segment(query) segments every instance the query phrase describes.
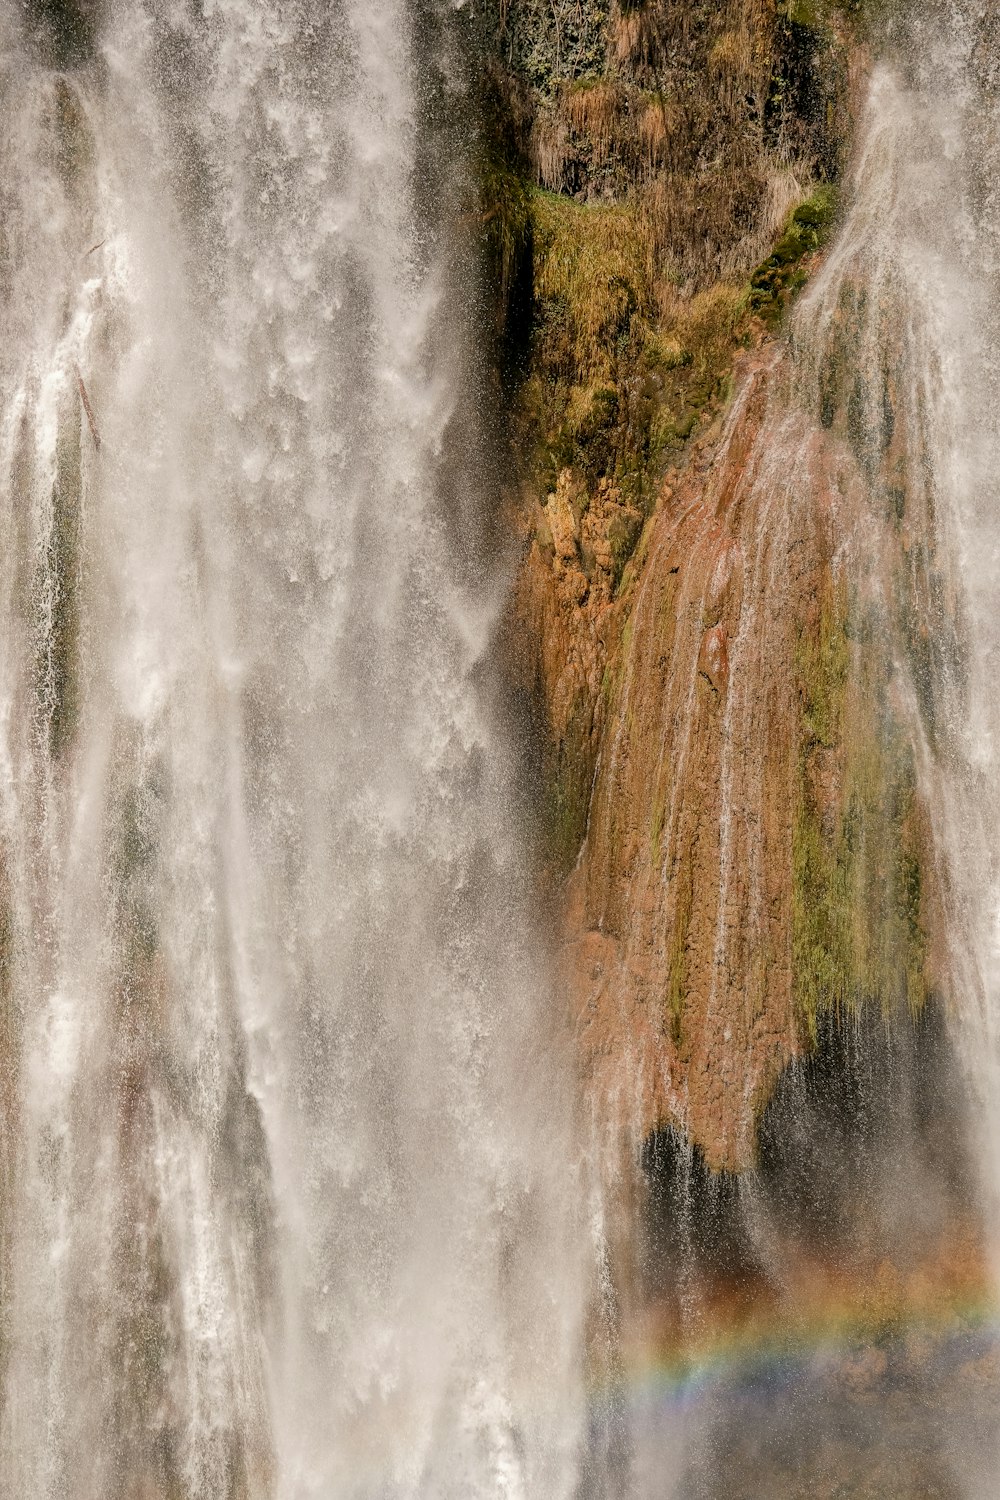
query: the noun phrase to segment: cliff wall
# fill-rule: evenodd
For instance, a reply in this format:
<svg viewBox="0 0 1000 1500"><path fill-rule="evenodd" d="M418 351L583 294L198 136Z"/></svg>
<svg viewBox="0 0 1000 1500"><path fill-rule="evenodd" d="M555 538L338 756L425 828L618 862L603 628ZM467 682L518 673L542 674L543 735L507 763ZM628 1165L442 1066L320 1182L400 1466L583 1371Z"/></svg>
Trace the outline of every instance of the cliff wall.
<svg viewBox="0 0 1000 1500"><path fill-rule="evenodd" d="M638 1136L680 1127L714 1168L741 1169L755 1160L757 1121L786 1065L811 1050L824 1012L846 1017L867 1006L918 1012L935 986L935 905L927 839L891 648L916 521L906 495L912 443L884 370L867 385L849 372L871 311L857 286L807 328L793 311L800 292L820 273L868 64L868 13L855 7L764 3L535 5L508 3L498 14L484 211L502 272L497 330L522 487L513 511L523 548L506 640L513 681L540 729L547 882L558 876L566 984L598 1117Z"/></svg>

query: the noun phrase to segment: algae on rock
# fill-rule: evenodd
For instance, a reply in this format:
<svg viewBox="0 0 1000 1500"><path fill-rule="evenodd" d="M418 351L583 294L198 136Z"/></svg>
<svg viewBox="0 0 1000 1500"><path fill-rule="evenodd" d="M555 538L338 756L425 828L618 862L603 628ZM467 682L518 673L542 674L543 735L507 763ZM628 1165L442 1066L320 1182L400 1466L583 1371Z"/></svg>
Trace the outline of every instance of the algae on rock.
<svg viewBox="0 0 1000 1500"><path fill-rule="evenodd" d="M843 585L830 588L823 599L817 630L801 630L796 657L802 711L793 842L793 991L798 1014L809 1042L815 1046L818 1020L824 1011L849 1012L871 1003L890 1013L901 1003L915 1013L927 1000L926 955L927 942L921 906L921 859L926 856L918 838L915 772L911 742L891 703L891 671L876 618L857 619Z"/></svg>

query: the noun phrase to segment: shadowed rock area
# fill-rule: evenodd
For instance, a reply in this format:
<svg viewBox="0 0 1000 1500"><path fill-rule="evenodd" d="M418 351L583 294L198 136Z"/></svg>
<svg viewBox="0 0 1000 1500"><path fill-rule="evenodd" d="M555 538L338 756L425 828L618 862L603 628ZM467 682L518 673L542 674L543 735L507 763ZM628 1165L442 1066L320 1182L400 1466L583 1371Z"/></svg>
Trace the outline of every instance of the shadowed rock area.
<svg viewBox="0 0 1000 1500"><path fill-rule="evenodd" d="M883 1017L869 1007L845 1025L829 1014L821 1022L814 1051L786 1071L762 1115L755 1168L743 1174L710 1171L701 1152L671 1130L653 1133L644 1145L641 1164L646 1185L644 1283L646 1296L675 1302L674 1316L683 1323L694 1287L704 1296L735 1297L751 1316L757 1303L782 1308L792 1330L819 1286L851 1288L851 1296L885 1298L885 1320L892 1322L894 1297L907 1298L907 1281L937 1263L973 1280L983 1268L975 1167L968 1140L963 1081L941 1006L934 1001L914 1020L906 1013Z"/></svg>
<svg viewBox="0 0 1000 1500"><path fill-rule="evenodd" d="M68 70L83 65L95 56L98 0L31 0L25 7L27 14L27 33L47 65L58 70Z"/></svg>
<svg viewBox="0 0 1000 1500"><path fill-rule="evenodd" d="M941 1008L930 1003L915 1023L905 1015L886 1022L869 1011L846 1028L824 1021L812 1056L787 1071L761 1119L758 1168L750 1174L711 1173L700 1154L668 1131L651 1137L642 1155L646 1207L642 1291L647 1303L645 1339L653 1329L663 1368L676 1370L673 1381L636 1408L631 1469L638 1495L676 1494L691 1500L761 1500L773 1496L890 1496L905 1500L964 1495L992 1469L996 1447L1000 1363L988 1314L990 1282L962 1097L963 1083ZM674 1490L657 1485L677 1448L683 1426L686 1457Z"/></svg>

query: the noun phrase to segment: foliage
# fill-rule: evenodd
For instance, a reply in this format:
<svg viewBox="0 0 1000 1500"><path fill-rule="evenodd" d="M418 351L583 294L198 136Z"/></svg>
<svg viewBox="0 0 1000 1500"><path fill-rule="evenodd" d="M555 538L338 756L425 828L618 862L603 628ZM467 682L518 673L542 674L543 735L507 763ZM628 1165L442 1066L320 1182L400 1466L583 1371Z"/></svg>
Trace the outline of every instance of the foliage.
<svg viewBox="0 0 1000 1500"><path fill-rule="evenodd" d="M654 190L662 240L687 284L704 286L721 276L741 279L762 255L786 206L811 181L835 178L846 131L846 50L838 29L828 26L825 9L807 24L801 7L775 8L758 0L694 0L680 7L669 0L519 0L484 0L494 12L497 50L524 108L521 145L540 186L585 201L623 201L648 188Z"/></svg>
<svg viewBox="0 0 1000 1500"><path fill-rule="evenodd" d="M499 40L509 64L539 90L547 92L562 80L598 75L604 71L606 55L606 36L611 0L512 0L499 0L498 13Z"/></svg>
<svg viewBox="0 0 1000 1500"><path fill-rule="evenodd" d="M681 449L706 416L725 398L735 349L749 336L751 314L758 311L772 325L806 278L809 258L822 242L834 212L833 189L822 188L793 211L774 255L776 269L766 287L763 269L748 288L726 280L690 297L678 287L647 202L638 196L623 203L582 204L541 190L532 195L534 299L531 375L523 398L529 426L535 435L540 486L551 488L560 469L576 467L592 487L602 477L614 478L631 501L648 506L664 463Z"/></svg>
<svg viewBox="0 0 1000 1500"><path fill-rule="evenodd" d="M563 739L558 749L549 783L546 813L546 844L555 869L568 873L573 865L586 831L591 777L591 759L589 745L592 727L592 716L583 701L578 700Z"/></svg>
<svg viewBox="0 0 1000 1500"><path fill-rule="evenodd" d="M494 294L498 331L504 331L512 322L513 304L532 252L532 218L529 192L522 176L502 160L487 155L481 164L479 177L481 222L484 228L484 247L487 281Z"/></svg>
<svg viewBox="0 0 1000 1500"><path fill-rule="evenodd" d="M630 338L642 325L634 320L648 320L654 313L656 271L651 243L638 214L630 203L584 206L554 194L536 193L533 201L536 241L535 293L546 320L547 344L542 352L550 369L563 376L607 378Z"/></svg>

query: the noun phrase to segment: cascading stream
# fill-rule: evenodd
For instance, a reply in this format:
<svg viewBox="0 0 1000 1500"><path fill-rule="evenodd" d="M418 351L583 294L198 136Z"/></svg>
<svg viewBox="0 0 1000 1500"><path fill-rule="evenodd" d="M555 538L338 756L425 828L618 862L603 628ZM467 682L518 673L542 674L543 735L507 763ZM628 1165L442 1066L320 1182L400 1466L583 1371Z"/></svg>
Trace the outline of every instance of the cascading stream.
<svg viewBox="0 0 1000 1500"><path fill-rule="evenodd" d="M439 221L461 184L425 106L437 87L460 108L461 32L448 7L351 0L328 10L231 0L201 7L111 4L61 51L13 5L3 10L2 263L2 845L4 1073L1 1489L8 1494L107 1496L561 1495L573 1492L581 1433L581 1320L585 1282L567 1067L529 944L505 753L478 688L496 600L477 549L477 472L453 438L466 368L454 253Z"/></svg>

